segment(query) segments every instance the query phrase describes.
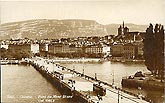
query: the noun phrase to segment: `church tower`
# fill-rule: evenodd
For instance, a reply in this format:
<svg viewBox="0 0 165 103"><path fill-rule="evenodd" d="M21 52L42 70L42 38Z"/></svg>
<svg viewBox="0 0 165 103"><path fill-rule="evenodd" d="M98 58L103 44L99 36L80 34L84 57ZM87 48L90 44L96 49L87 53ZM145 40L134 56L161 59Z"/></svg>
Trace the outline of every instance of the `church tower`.
<svg viewBox="0 0 165 103"><path fill-rule="evenodd" d="M123 30L124 28L124 20L123 22Z"/></svg>
<svg viewBox="0 0 165 103"><path fill-rule="evenodd" d="M129 32L129 28L125 27L124 20L122 26L120 24L120 27L118 29L118 35L123 35L128 33Z"/></svg>
<svg viewBox="0 0 165 103"><path fill-rule="evenodd" d="M118 29L118 35L122 35L122 28L120 24L120 27Z"/></svg>
<svg viewBox="0 0 165 103"><path fill-rule="evenodd" d="M120 27L118 29L118 35L123 35L124 33L124 27L125 29L124 25L124 21L123 20L123 25L121 26L120 24Z"/></svg>

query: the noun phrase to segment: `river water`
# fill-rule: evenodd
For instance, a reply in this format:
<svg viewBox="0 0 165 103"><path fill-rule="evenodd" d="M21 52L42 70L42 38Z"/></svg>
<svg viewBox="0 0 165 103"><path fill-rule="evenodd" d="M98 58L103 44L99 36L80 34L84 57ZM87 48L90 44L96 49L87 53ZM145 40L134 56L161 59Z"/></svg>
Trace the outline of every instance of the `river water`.
<svg viewBox="0 0 165 103"><path fill-rule="evenodd" d="M43 99L45 100L44 96L54 95L58 97L59 96L61 95L56 88L52 86L49 82L32 67L31 66L15 65L2 65L1 68L1 77L2 86L1 90L2 90L1 94L3 103L47 103L42 101ZM149 72L146 68L144 64L138 64L126 63L128 64L109 62L106 62L102 63L62 63L60 64L69 68L74 69L80 72L83 72L83 68L85 74L89 75L94 77L96 72L96 74L98 79L105 81L109 83L112 83L114 77L114 82L117 86L121 87L121 80L123 76L133 75L136 71ZM136 93L140 93L150 98L155 102L153 103L163 103L164 101L164 92L162 91L152 91L124 88L132 92ZM53 103L68 103L70 102L66 99L60 98L55 98Z"/></svg>
<svg viewBox="0 0 165 103"><path fill-rule="evenodd" d="M68 100L61 98L57 98L62 95L58 91L58 90L52 86L50 82L46 80L43 76L32 67L31 66L13 65L2 65L1 68L1 81L2 85L1 92L1 97L2 95L1 101L4 103L52 103L49 101L46 102L47 98L47 96L56 96L55 100L54 98L53 100L56 101L53 103L68 103Z"/></svg>
<svg viewBox="0 0 165 103"><path fill-rule="evenodd" d="M75 70L80 72L83 73L83 69L84 69L84 73L87 75L95 77L95 72L96 74L98 79L104 81L109 82L107 83L112 83L114 80L114 84L119 87L122 87L121 84L122 77L126 76L133 75L138 71L141 71L146 73L150 73L147 69L144 63L127 63L113 62L107 61L109 62L99 63L66 63L60 64L70 68L75 69ZM123 88L129 91L137 94L141 94L149 98L154 102L152 103L164 103L164 91L161 91L141 90L130 88Z"/></svg>

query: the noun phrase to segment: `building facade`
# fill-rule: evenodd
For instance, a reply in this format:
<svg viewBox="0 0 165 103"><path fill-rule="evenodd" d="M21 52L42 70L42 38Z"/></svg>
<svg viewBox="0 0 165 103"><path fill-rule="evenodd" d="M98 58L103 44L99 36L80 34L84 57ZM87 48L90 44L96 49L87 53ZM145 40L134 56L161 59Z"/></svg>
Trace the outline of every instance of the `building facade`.
<svg viewBox="0 0 165 103"><path fill-rule="evenodd" d="M123 45L124 44L113 44L111 47L111 53L112 57L122 57L123 53L123 48L124 50Z"/></svg>
<svg viewBox="0 0 165 103"><path fill-rule="evenodd" d="M31 52L34 53L39 53L39 44L31 44Z"/></svg>
<svg viewBox="0 0 165 103"><path fill-rule="evenodd" d="M97 54L101 53L102 55L103 51L103 47L100 45L88 45L90 46L86 46L85 49L85 53L94 54L92 53Z"/></svg>
<svg viewBox="0 0 165 103"><path fill-rule="evenodd" d="M48 47L48 52L52 54L61 53L81 53L82 52L82 48L80 47L76 47L76 45L72 45L58 44L50 44Z"/></svg>
<svg viewBox="0 0 165 103"><path fill-rule="evenodd" d="M124 45L123 46L123 59L135 59L137 55L137 46L132 44L126 44Z"/></svg>
<svg viewBox="0 0 165 103"><path fill-rule="evenodd" d="M39 51L42 52L48 51L48 44L39 44Z"/></svg>
<svg viewBox="0 0 165 103"><path fill-rule="evenodd" d="M16 52L21 51L19 52L23 51L21 52L31 53L31 44L9 44L8 49L8 50L12 52Z"/></svg>

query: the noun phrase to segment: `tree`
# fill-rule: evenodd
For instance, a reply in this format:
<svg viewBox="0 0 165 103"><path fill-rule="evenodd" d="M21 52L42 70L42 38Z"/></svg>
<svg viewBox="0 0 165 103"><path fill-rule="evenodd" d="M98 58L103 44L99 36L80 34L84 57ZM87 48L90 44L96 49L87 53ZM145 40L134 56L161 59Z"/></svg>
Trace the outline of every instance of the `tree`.
<svg viewBox="0 0 165 103"><path fill-rule="evenodd" d="M164 69L164 27L161 25L156 24L154 29L153 30L153 26L151 23L148 29L147 27L146 33L144 37L144 53L145 65L148 67L146 68L152 72L152 74L158 75L161 79L161 80L163 79Z"/></svg>
<svg viewBox="0 0 165 103"><path fill-rule="evenodd" d="M147 66L148 70L150 70L153 74L154 70L154 68L153 70L154 66L154 60L155 62L154 58L155 60L154 55L154 39L153 26L154 25L150 24L149 28L147 28L144 41L144 53L145 65Z"/></svg>

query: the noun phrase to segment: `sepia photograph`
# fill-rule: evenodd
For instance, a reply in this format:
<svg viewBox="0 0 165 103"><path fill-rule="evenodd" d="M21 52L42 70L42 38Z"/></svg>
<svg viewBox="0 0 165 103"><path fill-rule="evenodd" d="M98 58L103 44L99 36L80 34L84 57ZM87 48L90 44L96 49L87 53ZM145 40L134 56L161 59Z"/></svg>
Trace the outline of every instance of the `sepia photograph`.
<svg viewBox="0 0 165 103"><path fill-rule="evenodd" d="M165 99L164 90L165 79L164 52L165 34L164 30L165 20L165 0L19 0L0 0L0 59L1 97L0 102L3 103L164 103Z"/></svg>

